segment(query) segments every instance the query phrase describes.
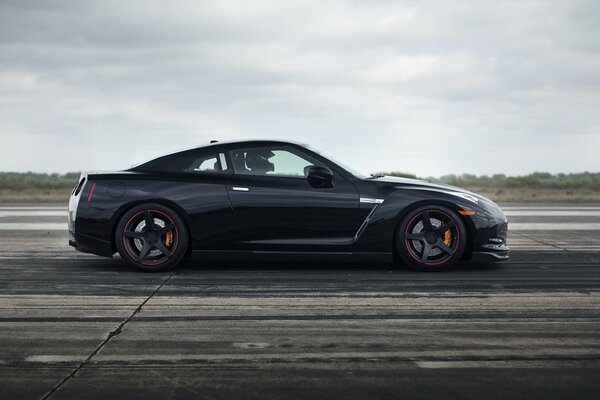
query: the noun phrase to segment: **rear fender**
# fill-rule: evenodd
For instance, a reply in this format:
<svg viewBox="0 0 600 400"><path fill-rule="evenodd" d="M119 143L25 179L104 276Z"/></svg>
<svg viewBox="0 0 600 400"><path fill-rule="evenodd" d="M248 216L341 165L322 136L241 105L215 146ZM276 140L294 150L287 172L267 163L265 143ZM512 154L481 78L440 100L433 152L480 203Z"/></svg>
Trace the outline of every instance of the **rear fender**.
<svg viewBox="0 0 600 400"><path fill-rule="evenodd" d="M112 234L112 246L114 251L116 252L116 243L115 245L116 230L118 223L123 215L132 208L139 205L149 203L154 203L163 205L172 209L184 220L186 229L188 234L188 243L186 251L186 256L191 254L192 245L191 247L192 238L189 226L191 222L188 214L180 206L173 202L162 198L156 198L154 199L143 199L129 202L120 206L115 212L111 220L112 228L111 230Z"/></svg>

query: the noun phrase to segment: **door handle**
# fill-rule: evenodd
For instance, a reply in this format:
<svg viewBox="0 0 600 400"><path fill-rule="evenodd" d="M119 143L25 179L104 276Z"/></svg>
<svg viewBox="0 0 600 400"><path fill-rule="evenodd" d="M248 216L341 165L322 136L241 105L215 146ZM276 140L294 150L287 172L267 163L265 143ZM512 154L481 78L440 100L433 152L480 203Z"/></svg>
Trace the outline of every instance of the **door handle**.
<svg viewBox="0 0 600 400"><path fill-rule="evenodd" d="M236 186L232 187L232 190L236 191L240 191L245 192L249 191L249 188L247 187L239 187Z"/></svg>

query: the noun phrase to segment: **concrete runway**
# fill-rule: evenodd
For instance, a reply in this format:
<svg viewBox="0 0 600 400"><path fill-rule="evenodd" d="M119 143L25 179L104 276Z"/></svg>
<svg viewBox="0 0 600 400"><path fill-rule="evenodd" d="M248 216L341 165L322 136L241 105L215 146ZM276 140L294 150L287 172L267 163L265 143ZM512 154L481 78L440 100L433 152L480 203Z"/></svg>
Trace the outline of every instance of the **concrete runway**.
<svg viewBox="0 0 600 400"><path fill-rule="evenodd" d="M142 398L147 399L181 398L200 399L285 399L510 398L600 398L600 205L507 204L504 208L509 218L511 261L495 264L462 264L443 274L416 273L401 267L358 265L205 264L193 259L173 273L146 274L130 269L120 259L109 260L76 252L67 245L66 213L62 205L0 205L0 399Z"/></svg>

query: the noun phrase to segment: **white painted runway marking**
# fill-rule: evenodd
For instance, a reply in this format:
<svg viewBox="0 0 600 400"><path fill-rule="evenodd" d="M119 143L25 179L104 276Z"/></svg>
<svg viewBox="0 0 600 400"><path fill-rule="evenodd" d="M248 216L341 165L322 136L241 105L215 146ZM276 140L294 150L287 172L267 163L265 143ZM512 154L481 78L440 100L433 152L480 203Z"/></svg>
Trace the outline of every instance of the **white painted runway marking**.
<svg viewBox="0 0 600 400"><path fill-rule="evenodd" d="M509 223L509 231L559 231L576 230L593 231L600 230L600 222L519 222L518 217L530 216L549 217L569 216L576 217L600 217L600 207L590 206L575 207L553 206L532 207L522 206L514 207L504 207L505 214L512 219ZM67 211L64 207L56 206L22 206L0 206L0 218L7 217L56 217L67 216ZM54 231L67 231L67 224L60 222L24 222L20 223L8 222L0 222L0 230L11 230L26 231L31 230Z"/></svg>
<svg viewBox="0 0 600 400"><path fill-rule="evenodd" d="M67 207L61 206L0 206L0 210L62 210L67 211Z"/></svg>
<svg viewBox="0 0 600 400"><path fill-rule="evenodd" d="M509 222L509 231L523 231L527 230L548 231L573 230L582 230L589 231L600 230L600 223L572 223L568 222L564 223L527 223ZM67 231L67 223L36 223L25 222L21 223L0 223L0 230L36 230L59 231Z"/></svg>
<svg viewBox="0 0 600 400"><path fill-rule="evenodd" d="M600 223L532 223L509 223L509 231L520 231L529 230L540 231L581 230L600 230Z"/></svg>
<svg viewBox="0 0 600 400"><path fill-rule="evenodd" d="M574 205L572 206L510 206L500 207L504 210L600 210L600 206L580 206Z"/></svg>
<svg viewBox="0 0 600 400"><path fill-rule="evenodd" d="M363 352L357 351L330 352L326 353L316 352L281 353L256 353L242 354L238 353L230 354L142 354L120 355L99 354L94 358L95 362L122 363L167 362L171 363L178 362L228 362L251 361L265 361L269 362L280 361L301 361L309 359L328 360L355 358L369 359L394 358L413 358L417 356L429 356L436 357L445 356L448 352L430 350L432 351L405 351L367 351ZM43 355L32 355L25 357L24 362L43 364L81 361L84 357L76 355ZM469 361L440 362L430 361L415 361L415 364L422 368L446 368L452 365L465 367L472 366L477 362ZM518 351L510 353L504 352L495 352L504 356L518 357ZM573 350L573 355L588 355L587 350L579 351ZM548 360L540 361L531 361L547 364L553 362ZM543 353L532 351L534 355L544 355ZM511 364L510 359L506 363Z"/></svg>
<svg viewBox="0 0 600 400"><path fill-rule="evenodd" d="M56 231L68 231L67 222L61 223L24 223L0 223L0 230L33 230Z"/></svg>
<svg viewBox="0 0 600 400"><path fill-rule="evenodd" d="M537 368L553 368L557 366L567 366L578 365L576 360L534 360L505 360L465 361L461 360L457 361L414 361L415 365L420 368L431 369L471 368Z"/></svg>
<svg viewBox="0 0 600 400"><path fill-rule="evenodd" d="M509 206L501 207L506 215L530 215L535 216L539 215L543 216L545 215L558 216L563 215L567 216L574 215L600 215L600 206L579 206L576 205L572 206ZM35 215L45 215L41 212L49 211L48 215L63 215L58 213L62 212L67 213L68 209L63 206L0 206L0 214L19 216L28 214L14 213L16 212L31 213Z"/></svg>
<svg viewBox="0 0 600 400"><path fill-rule="evenodd" d="M6 211L2 210L0 213L0 218L5 217L10 217L33 216L63 216L67 218L68 212L64 210L56 210L58 211L50 210L30 210L24 211L20 210L10 211Z"/></svg>
<svg viewBox="0 0 600 400"><path fill-rule="evenodd" d="M600 210L596 211L597 210L507 210L503 213L507 216L572 216L600 216Z"/></svg>
<svg viewBox="0 0 600 400"><path fill-rule="evenodd" d="M530 210L505 210L505 216L600 216L600 210L542 210L532 209ZM54 210L0 210L0 217L36 216L67 216L67 210L58 209Z"/></svg>

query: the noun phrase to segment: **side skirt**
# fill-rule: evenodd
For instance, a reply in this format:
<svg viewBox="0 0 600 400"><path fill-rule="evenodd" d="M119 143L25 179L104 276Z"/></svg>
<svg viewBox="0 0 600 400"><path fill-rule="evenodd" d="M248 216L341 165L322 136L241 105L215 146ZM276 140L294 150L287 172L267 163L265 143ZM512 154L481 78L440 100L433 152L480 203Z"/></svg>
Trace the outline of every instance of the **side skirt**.
<svg viewBox="0 0 600 400"><path fill-rule="evenodd" d="M285 262L294 263L303 262L324 263L331 262L362 263L390 264L394 261L392 253L368 253L362 252L358 253L348 252L311 252L255 251L193 250L191 256L207 261L242 261L265 262Z"/></svg>

